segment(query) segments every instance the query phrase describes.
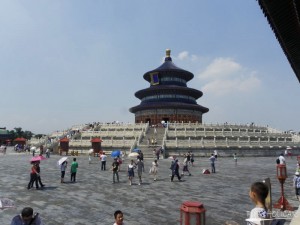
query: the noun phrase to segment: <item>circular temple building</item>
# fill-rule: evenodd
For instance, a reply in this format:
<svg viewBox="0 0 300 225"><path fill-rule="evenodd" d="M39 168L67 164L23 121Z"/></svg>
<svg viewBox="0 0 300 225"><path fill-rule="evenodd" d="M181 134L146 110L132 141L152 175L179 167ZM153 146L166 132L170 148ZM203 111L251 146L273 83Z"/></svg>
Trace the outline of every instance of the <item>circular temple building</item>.
<svg viewBox="0 0 300 225"><path fill-rule="evenodd" d="M135 93L135 96L141 100L140 104L129 109L129 111L135 114L135 122L138 123L143 122L153 124L157 124L163 121L168 122L198 122L202 123L202 115L210 110L209 109L197 104L197 99L203 95L202 91L187 87L187 82L193 79L194 75L190 72L182 69L178 67L172 62L172 58L170 56L171 51L167 49L166 52L165 62L159 67L144 74L143 78L150 83L150 87L145 89L140 90Z"/></svg>

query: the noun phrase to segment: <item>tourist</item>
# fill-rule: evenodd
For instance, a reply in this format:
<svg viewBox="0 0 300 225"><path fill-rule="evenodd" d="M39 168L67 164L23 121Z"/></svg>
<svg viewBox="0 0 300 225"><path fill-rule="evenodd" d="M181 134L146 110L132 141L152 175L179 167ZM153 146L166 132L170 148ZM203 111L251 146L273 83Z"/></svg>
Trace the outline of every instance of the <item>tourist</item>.
<svg viewBox="0 0 300 225"><path fill-rule="evenodd" d="M250 212L249 220L248 225L260 225L261 223L260 224L261 219L267 219L268 217L267 209L266 206L265 202L268 195L268 189L267 185L262 182L256 182L251 185L251 187L249 193L250 198L255 205L255 209L254 207Z"/></svg>
<svg viewBox="0 0 300 225"><path fill-rule="evenodd" d="M295 175L293 179L293 186L295 187L295 191L296 197L299 201L300 199L299 200L300 192L300 174L297 170L297 172L295 172Z"/></svg>
<svg viewBox="0 0 300 225"><path fill-rule="evenodd" d="M46 186L42 183L41 179L40 168L40 163L39 160L36 164L36 170L38 175L37 176L37 180L41 187L42 187Z"/></svg>
<svg viewBox="0 0 300 225"><path fill-rule="evenodd" d="M137 171L139 179L139 184L137 185L141 185L142 181L142 174L144 171L144 165L143 161L139 158L138 157L136 165L137 167Z"/></svg>
<svg viewBox="0 0 300 225"><path fill-rule="evenodd" d="M33 209L30 207L24 207L20 215L16 215L13 219L12 218L11 225L43 225L41 218L40 218L38 213L37 212L34 216L33 213Z"/></svg>
<svg viewBox="0 0 300 225"><path fill-rule="evenodd" d="M119 210L115 211L114 215L115 221L116 222L112 225L126 225L123 223L123 219L124 219L122 211Z"/></svg>
<svg viewBox="0 0 300 225"><path fill-rule="evenodd" d="M113 173L113 183L115 183L115 176L117 177L117 181L119 184L119 174L118 176L119 168L119 164L116 157L115 156L114 161L112 164L112 169L111 169Z"/></svg>
<svg viewBox="0 0 300 225"><path fill-rule="evenodd" d="M76 162L76 158L74 158L72 163L71 166L71 182L74 182L75 184L76 180L76 175L78 166L78 162Z"/></svg>
<svg viewBox="0 0 300 225"><path fill-rule="evenodd" d="M159 160L160 152L160 148L156 149L155 148L156 154L156 159Z"/></svg>
<svg viewBox="0 0 300 225"><path fill-rule="evenodd" d="M284 157L284 155L282 152L278 158L279 160L279 164L284 165L286 165L286 161Z"/></svg>
<svg viewBox="0 0 300 225"><path fill-rule="evenodd" d="M50 149L48 147L46 150L46 158L50 158Z"/></svg>
<svg viewBox="0 0 300 225"><path fill-rule="evenodd" d="M119 171L121 171L121 165L123 161L122 160L119 155L118 157L117 155L117 161L119 164Z"/></svg>
<svg viewBox="0 0 300 225"><path fill-rule="evenodd" d="M175 160L171 167L172 167L172 169L171 182L173 182L173 181L175 174L180 182L181 180L181 178L179 174L179 168L178 159L175 159Z"/></svg>
<svg viewBox="0 0 300 225"><path fill-rule="evenodd" d="M130 164L128 166L128 173L129 185L132 185L132 181L134 176L134 169L136 168L134 160L131 160Z"/></svg>
<svg viewBox="0 0 300 225"><path fill-rule="evenodd" d="M194 159L194 154L195 153L191 152L191 164L193 167Z"/></svg>
<svg viewBox="0 0 300 225"><path fill-rule="evenodd" d="M106 163L107 157L104 151L100 156L101 164L101 170L104 170L105 172L106 168Z"/></svg>
<svg viewBox="0 0 300 225"><path fill-rule="evenodd" d="M235 152L233 156L234 158L235 165L237 165L237 154Z"/></svg>
<svg viewBox="0 0 300 225"><path fill-rule="evenodd" d="M214 154L211 154L211 157L209 159L211 163L211 167L212 173L215 173L215 162L216 158L215 158Z"/></svg>
<svg viewBox="0 0 300 225"><path fill-rule="evenodd" d="M43 155L43 148L44 150L43 145L41 145L40 148L40 154L38 155Z"/></svg>
<svg viewBox="0 0 300 225"><path fill-rule="evenodd" d="M32 163L31 171L30 176L30 180L27 187L28 190L32 188L33 187L33 183L35 183L36 187L37 190L39 188L38 184L38 180L37 179L38 173L36 167L37 169L36 163Z"/></svg>
<svg viewBox="0 0 300 225"><path fill-rule="evenodd" d="M60 167L61 171L61 183L64 183L64 179L65 173L67 166L67 161L64 161L61 165Z"/></svg>
<svg viewBox="0 0 300 225"><path fill-rule="evenodd" d="M184 155L183 168L182 176L183 174L184 176L184 172L188 172L188 175L191 176L191 174L188 168L188 164L189 160L188 162L189 157L188 159L189 152L188 155Z"/></svg>
<svg viewBox="0 0 300 225"><path fill-rule="evenodd" d="M139 155L138 156L141 161L143 161L144 157L143 153L140 149L138 153Z"/></svg>
<svg viewBox="0 0 300 225"><path fill-rule="evenodd" d="M150 169L149 173L153 175L154 177L154 181L158 180L157 179L158 165L156 158L153 163L152 161L152 167Z"/></svg>
<svg viewBox="0 0 300 225"><path fill-rule="evenodd" d="M187 161L187 163L190 164L191 162L191 156L189 151L186 156L185 154Z"/></svg>
<svg viewBox="0 0 300 225"><path fill-rule="evenodd" d="M214 150L214 156L216 161L217 161L218 155L218 151L216 150Z"/></svg>

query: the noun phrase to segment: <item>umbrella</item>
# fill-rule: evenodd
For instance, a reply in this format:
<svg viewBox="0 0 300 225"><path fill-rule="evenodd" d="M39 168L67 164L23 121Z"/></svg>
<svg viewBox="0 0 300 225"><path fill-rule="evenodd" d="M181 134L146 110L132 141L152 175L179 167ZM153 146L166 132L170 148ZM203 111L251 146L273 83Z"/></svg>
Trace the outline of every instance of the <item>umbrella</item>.
<svg viewBox="0 0 300 225"><path fill-rule="evenodd" d="M288 145L286 149L289 150L293 149L289 146Z"/></svg>
<svg viewBox="0 0 300 225"><path fill-rule="evenodd" d="M68 159L68 157L63 157L56 163L59 165L63 164L62 163Z"/></svg>
<svg viewBox="0 0 300 225"><path fill-rule="evenodd" d="M141 150L137 148L132 151L134 152L139 152Z"/></svg>
<svg viewBox="0 0 300 225"><path fill-rule="evenodd" d="M175 160L176 158L176 156L171 156L167 158L170 160Z"/></svg>
<svg viewBox="0 0 300 225"><path fill-rule="evenodd" d="M139 154L136 152L132 152L128 154L128 157L131 158L136 158Z"/></svg>
<svg viewBox="0 0 300 225"><path fill-rule="evenodd" d="M36 150L36 146L35 148L34 146L30 148L31 151Z"/></svg>
<svg viewBox="0 0 300 225"><path fill-rule="evenodd" d="M120 150L115 150L111 153L111 157L119 157L121 153Z"/></svg>
<svg viewBox="0 0 300 225"><path fill-rule="evenodd" d="M90 154L94 153L94 149L91 149L87 152Z"/></svg>
<svg viewBox="0 0 300 225"><path fill-rule="evenodd" d="M1 210L8 208L16 208L14 201L10 199L6 198L2 198L1 200L0 198L0 209L3 209Z"/></svg>
<svg viewBox="0 0 300 225"><path fill-rule="evenodd" d="M41 155L38 156L36 156L31 159L30 162L35 162L43 160L44 160L48 159Z"/></svg>

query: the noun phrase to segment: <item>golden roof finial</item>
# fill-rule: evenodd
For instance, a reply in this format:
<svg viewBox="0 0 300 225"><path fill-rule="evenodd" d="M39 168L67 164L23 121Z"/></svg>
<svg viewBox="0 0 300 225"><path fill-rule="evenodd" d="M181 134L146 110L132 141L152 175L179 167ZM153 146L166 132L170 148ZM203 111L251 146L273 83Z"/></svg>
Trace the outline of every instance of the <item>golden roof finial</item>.
<svg viewBox="0 0 300 225"><path fill-rule="evenodd" d="M166 57L170 57L171 54L171 50L170 49L166 49Z"/></svg>

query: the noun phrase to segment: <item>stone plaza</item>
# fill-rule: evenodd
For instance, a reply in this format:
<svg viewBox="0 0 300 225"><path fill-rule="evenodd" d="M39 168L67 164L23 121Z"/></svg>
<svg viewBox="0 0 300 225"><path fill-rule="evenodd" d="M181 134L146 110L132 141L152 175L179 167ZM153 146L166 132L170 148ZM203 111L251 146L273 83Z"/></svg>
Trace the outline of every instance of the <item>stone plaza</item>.
<svg viewBox="0 0 300 225"><path fill-rule="evenodd" d="M251 210L254 206L248 195L250 185L254 182L267 178L271 178L273 203L277 202L281 192L280 185L276 177L276 165L274 157L252 157L238 158L237 166L232 157L219 157L216 163L216 174L202 174L202 170L206 168L210 169L210 164L208 158L201 157L195 159L194 167L189 167L192 176L184 176L180 183L175 176L174 182L170 182L170 159L160 159L158 177L156 182L148 172L153 159L144 159L145 171L142 185L138 186L138 177L134 178L133 186L129 186L127 175L127 166L130 160L126 156L119 172L120 178L120 183L112 184L112 173L111 169L112 158L108 157L107 171L101 171L99 159L93 156L90 164L87 155L76 156L79 165L76 183L70 183L70 165L74 156L68 156L68 168L66 174L66 183L60 183L60 170L56 162L63 156L53 155L40 163L42 181L46 186L42 189L37 189L26 190L29 179L31 154L25 153L15 153L12 148L9 148L6 155L0 155L0 198L8 198L14 200L16 205L16 209L8 209L0 211L0 224L9 225L12 217L20 212L25 207L29 206L38 212L46 225L112 225L114 221L113 213L117 210L123 210L125 224L136 225L171 225L180 224L180 205L186 201L194 201L201 202L206 210L206 225L221 225L228 221L234 221L240 224L246 224L247 212ZM285 195L291 205L297 210L299 203L295 197L292 182L293 175L296 168L296 157L287 159L288 178L285 183ZM283 213L278 216L292 217L292 213Z"/></svg>

